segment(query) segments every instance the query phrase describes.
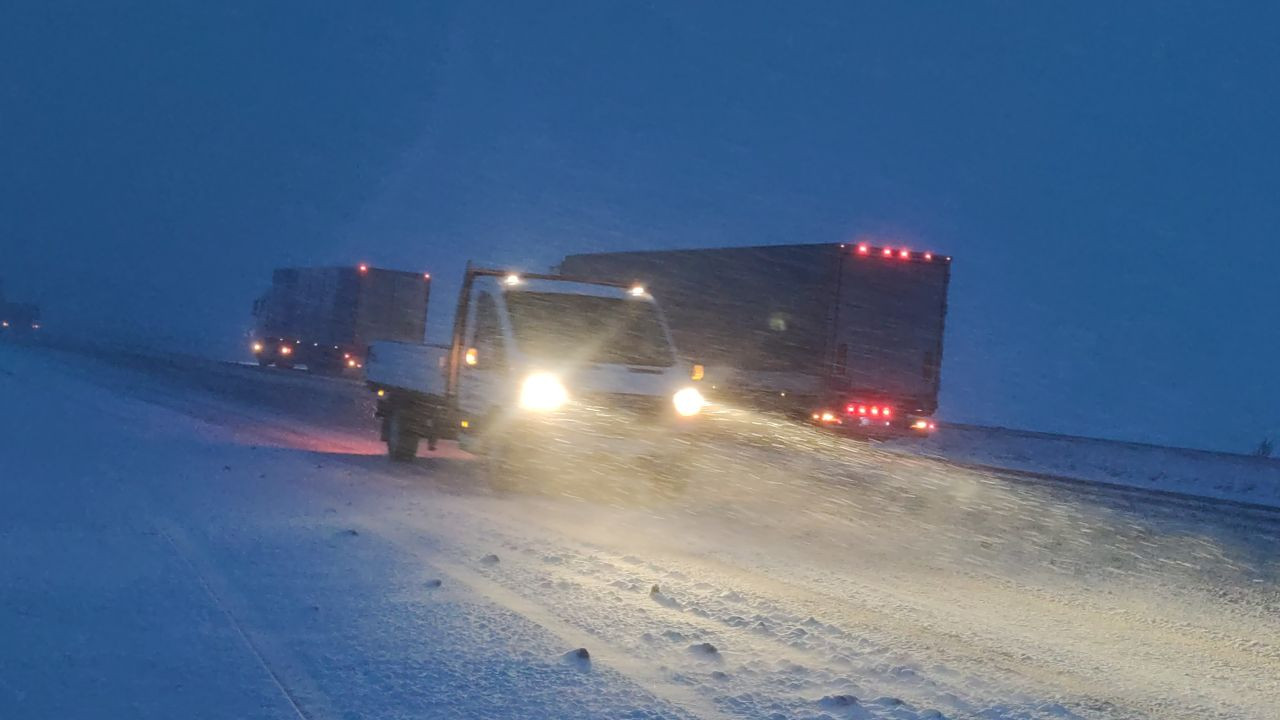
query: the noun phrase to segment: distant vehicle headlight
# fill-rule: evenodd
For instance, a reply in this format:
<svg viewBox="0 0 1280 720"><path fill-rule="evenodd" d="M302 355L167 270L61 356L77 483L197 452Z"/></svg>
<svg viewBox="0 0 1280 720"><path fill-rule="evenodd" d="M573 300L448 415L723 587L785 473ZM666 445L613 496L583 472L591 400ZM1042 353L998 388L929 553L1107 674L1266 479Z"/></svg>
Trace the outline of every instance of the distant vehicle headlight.
<svg viewBox="0 0 1280 720"><path fill-rule="evenodd" d="M567 402L568 396L566 389L558 378L550 373L539 372L530 375L525 379L520 389L519 404L521 409L538 412L546 412L556 410Z"/></svg>
<svg viewBox="0 0 1280 720"><path fill-rule="evenodd" d="M673 403L676 411L679 415L687 417L698 414L704 408L707 403L701 393L695 388L689 387L680 390L673 395Z"/></svg>

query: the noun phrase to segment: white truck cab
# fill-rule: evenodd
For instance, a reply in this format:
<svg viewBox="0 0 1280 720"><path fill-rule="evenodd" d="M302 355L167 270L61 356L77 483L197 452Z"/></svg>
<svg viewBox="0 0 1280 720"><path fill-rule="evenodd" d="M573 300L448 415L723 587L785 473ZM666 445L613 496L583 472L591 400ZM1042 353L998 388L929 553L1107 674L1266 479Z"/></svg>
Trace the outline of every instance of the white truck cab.
<svg viewBox="0 0 1280 720"><path fill-rule="evenodd" d="M612 438L644 435L647 441L663 443L664 433L679 432L703 411L705 401L673 347L665 320L656 301L644 288L547 275L470 268L463 282L451 346L407 346L397 343L374 344L367 361L367 381L379 394L379 414L383 419L383 435L393 459L407 460L416 455L417 438L457 437L464 450L482 453L505 452L514 445L567 447Z"/></svg>

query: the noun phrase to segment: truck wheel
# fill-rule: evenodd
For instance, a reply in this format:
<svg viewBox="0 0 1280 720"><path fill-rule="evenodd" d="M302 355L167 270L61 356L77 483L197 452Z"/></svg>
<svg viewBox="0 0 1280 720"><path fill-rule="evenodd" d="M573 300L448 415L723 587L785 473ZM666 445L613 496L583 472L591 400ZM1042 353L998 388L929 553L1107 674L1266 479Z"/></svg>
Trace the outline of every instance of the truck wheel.
<svg viewBox="0 0 1280 720"><path fill-rule="evenodd" d="M398 410L392 412L387 425L387 438L388 454L391 460L399 462L410 462L416 458L418 449L419 437L406 426L404 420L404 412Z"/></svg>

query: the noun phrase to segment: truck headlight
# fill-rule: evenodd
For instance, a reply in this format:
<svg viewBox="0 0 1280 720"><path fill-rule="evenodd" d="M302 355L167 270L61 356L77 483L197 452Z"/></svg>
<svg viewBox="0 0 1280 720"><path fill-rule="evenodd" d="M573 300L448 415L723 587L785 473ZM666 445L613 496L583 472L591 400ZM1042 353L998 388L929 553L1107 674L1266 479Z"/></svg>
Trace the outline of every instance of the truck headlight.
<svg viewBox="0 0 1280 720"><path fill-rule="evenodd" d="M686 417L692 416L698 414L706 406L706 401L700 392L696 388L689 387L680 390L673 395L673 402L676 412L680 415Z"/></svg>
<svg viewBox="0 0 1280 720"><path fill-rule="evenodd" d="M544 372L539 372L530 375L524 380L520 390L519 405L521 409L539 412L544 412L556 410L567 402L568 396L567 392L560 380L552 374Z"/></svg>

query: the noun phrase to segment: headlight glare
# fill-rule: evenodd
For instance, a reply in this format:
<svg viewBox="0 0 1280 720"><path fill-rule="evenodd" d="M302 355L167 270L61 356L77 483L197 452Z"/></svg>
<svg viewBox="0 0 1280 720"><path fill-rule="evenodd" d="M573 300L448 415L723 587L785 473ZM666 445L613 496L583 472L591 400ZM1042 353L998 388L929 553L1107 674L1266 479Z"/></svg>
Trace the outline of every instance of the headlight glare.
<svg viewBox="0 0 1280 720"><path fill-rule="evenodd" d="M550 373L538 372L528 376L522 383L519 396L519 405L521 409L538 412L546 412L556 410L568 401L568 393L558 378Z"/></svg>
<svg viewBox="0 0 1280 720"><path fill-rule="evenodd" d="M689 417L698 414L706 406L706 401L698 390L692 387L688 387L680 390L673 395L673 403L676 411L680 416Z"/></svg>

